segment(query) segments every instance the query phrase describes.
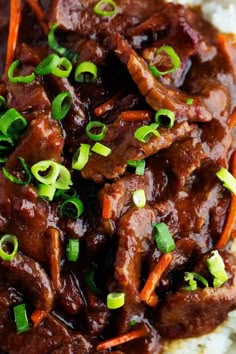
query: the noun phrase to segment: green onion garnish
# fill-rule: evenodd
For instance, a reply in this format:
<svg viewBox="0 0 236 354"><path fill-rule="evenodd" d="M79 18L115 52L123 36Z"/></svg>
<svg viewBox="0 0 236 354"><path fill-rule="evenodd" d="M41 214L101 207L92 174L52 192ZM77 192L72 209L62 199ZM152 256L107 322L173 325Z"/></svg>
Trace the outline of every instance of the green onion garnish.
<svg viewBox="0 0 236 354"><path fill-rule="evenodd" d="M61 55L66 57L74 62L76 62L78 58L78 54L72 51L61 46L60 45L57 41L55 36L55 32L59 25L59 24L55 23L51 28L48 34L48 43L50 48L56 51L61 54Z"/></svg>
<svg viewBox="0 0 236 354"><path fill-rule="evenodd" d="M155 117L155 122L160 126L168 128L172 128L174 124L175 118L175 114L173 111L166 109L160 109L160 110L156 112Z"/></svg>
<svg viewBox="0 0 236 354"><path fill-rule="evenodd" d="M79 240L75 239L68 239L67 250L66 248L67 259L72 262L76 262L78 260L79 254L79 248L80 250Z"/></svg>
<svg viewBox="0 0 236 354"><path fill-rule="evenodd" d="M35 78L35 74L33 73L29 75L25 76L13 76L14 74L15 69L20 65L20 60L15 60L10 66L8 70L8 78L11 83L29 83L33 82Z"/></svg>
<svg viewBox="0 0 236 354"><path fill-rule="evenodd" d="M62 199L60 200L65 200L69 198L76 197L77 195L76 189L72 187L68 190L57 190L55 193L55 198Z"/></svg>
<svg viewBox="0 0 236 354"><path fill-rule="evenodd" d="M62 92L56 96L52 103L52 117L57 120L61 120L66 116L69 111L71 106L72 98L71 94L68 92Z"/></svg>
<svg viewBox="0 0 236 354"><path fill-rule="evenodd" d="M54 197L56 191L56 187L51 185L41 184L41 182L38 186L38 193L39 197L40 197L48 201L52 201Z"/></svg>
<svg viewBox="0 0 236 354"><path fill-rule="evenodd" d="M65 78L66 78L70 75L72 68L72 63L65 57L61 57L60 60L59 64L52 70L52 74L58 77Z"/></svg>
<svg viewBox="0 0 236 354"><path fill-rule="evenodd" d="M95 271L90 271L92 272L87 273L85 279L86 284L91 291L96 295L102 295L102 291L97 287L95 283L94 278Z"/></svg>
<svg viewBox="0 0 236 354"><path fill-rule="evenodd" d="M143 189L138 189L140 190L137 190L132 193L132 197L134 205L139 208L143 208L146 204L146 198L145 193Z"/></svg>
<svg viewBox="0 0 236 354"><path fill-rule="evenodd" d="M216 174L217 177L223 182L223 186L229 190L234 194L236 195L236 180L231 173L224 168L221 168Z"/></svg>
<svg viewBox="0 0 236 354"><path fill-rule="evenodd" d="M218 251L219 250L215 250L211 252L211 257L207 259L207 264L209 272L213 275L214 279L213 282L213 286L215 287L219 287L225 283L228 279L228 276L225 270L225 265L223 260Z"/></svg>
<svg viewBox="0 0 236 354"><path fill-rule="evenodd" d="M39 65L35 68L35 72L39 75L45 75L52 74L58 77L67 77L69 76L72 69L72 65L70 61L66 58L64 57L60 58L57 54L51 54L38 64Z"/></svg>
<svg viewBox="0 0 236 354"><path fill-rule="evenodd" d="M155 129L159 126L158 125L157 123L153 123L149 125L145 125L137 129L134 134L135 138L140 141L144 143L147 143L153 134L154 135L157 137L160 137L160 135L158 131Z"/></svg>
<svg viewBox="0 0 236 354"><path fill-rule="evenodd" d="M94 141L99 141L103 139L106 133L107 129L106 125L103 123L99 121L93 121L89 122L85 129L87 135L89 139L93 140ZM98 133L92 133L91 131L96 128L100 128L100 132Z"/></svg>
<svg viewBox="0 0 236 354"><path fill-rule="evenodd" d="M103 156L106 157L111 154L111 149L104 145L98 142L92 147L91 151L92 150L94 152Z"/></svg>
<svg viewBox="0 0 236 354"><path fill-rule="evenodd" d="M6 107L6 101L5 96L4 98L1 94L0 96L0 111L4 110Z"/></svg>
<svg viewBox="0 0 236 354"><path fill-rule="evenodd" d="M75 76L74 74L75 81L82 83L84 83L95 82L97 78L97 67L94 63L87 61L83 61L85 62L81 62L77 67L75 71Z"/></svg>
<svg viewBox="0 0 236 354"><path fill-rule="evenodd" d="M45 160L39 162L35 164L31 167L31 171L33 175L40 183L48 185L52 185L58 189L69 189L69 188L72 184L71 177L70 173L66 167L62 165L51 160Z"/></svg>
<svg viewBox="0 0 236 354"><path fill-rule="evenodd" d="M0 238L0 257L5 261L12 261L15 257L17 253L18 249L18 241L16 237L16 236L8 234L5 235ZM10 245L14 248L13 249L10 254L3 249L4 244L12 244Z"/></svg>
<svg viewBox="0 0 236 354"><path fill-rule="evenodd" d="M201 282L205 287L208 287L209 286L207 281L204 277L197 273L193 272L185 272L184 280L187 282L189 282L189 284L186 288L185 286L185 290L192 291L196 290L198 288L197 283L197 281Z"/></svg>
<svg viewBox="0 0 236 354"><path fill-rule="evenodd" d="M11 108L2 115L0 119L0 131L1 131L3 135L8 136L16 140L19 136L27 126L28 124L26 119L13 108Z"/></svg>
<svg viewBox="0 0 236 354"><path fill-rule="evenodd" d="M14 144L14 142L12 138L4 135L0 135L0 152L8 150L11 150L13 148Z"/></svg>
<svg viewBox="0 0 236 354"><path fill-rule="evenodd" d="M72 161L72 169L77 170L82 170L84 166L85 166L89 159L90 147L90 145L88 144L80 144L80 146L77 150L73 156Z"/></svg>
<svg viewBox="0 0 236 354"><path fill-rule="evenodd" d="M154 236L156 243L157 247L161 252L166 253L173 251L175 248L175 243L173 238L166 224L162 222L163 223L155 223L153 224L154 232Z"/></svg>
<svg viewBox="0 0 236 354"><path fill-rule="evenodd" d="M79 198L73 197L67 199L61 204L60 208L60 212L62 216L75 219L80 217L83 214L84 210L84 206L82 202Z"/></svg>
<svg viewBox="0 0 236 354"><path fill-rule="evenodd" d="M31 173L26 164L24 159L21 157L17 158L19 159L26 174L27 178L27 180L25 181L20 180L8 172L5 167L2 167L2 169L4 176L12 182L18 185L26 185L30 184L32 177Z"/></svg>
<svg viewBox="0 0 236 354"><path fill-rule="evenodd" d="M24 303L13 307L15 321L17 329L17 334L20 334L29 330L29 324L27 315L26 310L26 306Z"/></svg>
<svg viewBox="0 0 236 354"><path fill-rule="evenodd" d="M192 105L194 100L192 98L188 98L190 99L187 99L186 104L191 105Z"/></svg>
<svg viewBox="0 0 236 354"><path fill-rule="evenodd" d="M116 14L118 10L117 4L112 0L101 0L94 6L93 10L95 14L106 17L112 16ZM111 10L104 10L108 7L111 7Z"/></svg>
<svg viewBox="0 0 236 354"><path fill-rule="evenodd" d="M124 293L120 293L112 292L107 295L107 308L112 310L117 309L121 307L125 304L125 295Z"/></svg>
<svg viewBox="0 0 236 354"><path fill-rule="evenodd" d="M157 77L160 76L161 76L174 72L180 67L181 63L180 57L177 54L174 49L170 46L161 46L155 53L155 55L154 60L161 52L165 52L169 57L172 63L172 68L168 70L164 71L159 71L156 67L155 65L150 65L149 68L153 75Z"/></svg>
<svg viewBox="0 0 236 354"><path fill-rule="evenodd" d="M127 164L130 166L135 168L135 174L138 175L144 175L146 162L144 159L142 160L137 161L133 160L129 160L128 159Z"/></svg>

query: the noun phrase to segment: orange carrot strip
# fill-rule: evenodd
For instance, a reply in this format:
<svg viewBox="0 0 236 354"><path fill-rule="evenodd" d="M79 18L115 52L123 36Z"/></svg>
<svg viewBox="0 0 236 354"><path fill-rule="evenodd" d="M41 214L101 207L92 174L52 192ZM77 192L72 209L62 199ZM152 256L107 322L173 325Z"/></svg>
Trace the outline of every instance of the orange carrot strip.
<svg viewBox="0 0 236 354"><path fill-rule="evenodd" d="M122 96L123 92L124 91L121 91L119 92L108 100L101 105L95 108L94 110L94 114L98 117L102 116L103 115L114 108L115 105L119 98Z"/></svg>
<svg viewBox="0 0 236 354"><path fill-rule="evenodd" d="M11 0L10 3L10 16L9 33L7 47L7 52L6 59L5 70L6 72L14 59L15 53L18 37L19 30L22 14L22 1L20 0Z"/></svg>
<svg viewBox="0 0 236 354"><path fill-rule="evenodd" d="M147 110L137 110L135 111L124 111L120 113L119 118L126 121L141 121L150 119L153 117L153 113L151 111Z"/></svg>
<svg viewBox="0 0 236 354"><path fill-rule="evenodd" d="M232 194L231 201L228 214L226 223L222 234L216 245L216 249L221 249L225 247L229 240L231 236L231 233L234 228L234 226L236 219L236 195ZM232 169L232 174L236 179L236 150L233 154L232 159L232 166L231 171Z"/></svg>
<svg viewBox="0 0 236 354"><path fill-rule="evenodd" d="M173 255L170 253L164 253L161 257L159 261L149 275L144 287L141 292L140 295L140 299L148 304L150 301L152 304L152 300L155 289L157 286L163 274L167 269L173 258Z"/></svg>
<svg viewBox="0 0 236 354"><path fill-rule="evenodd" d="M125 343L135 339L143 337L148 335L149 333L145 325L141 328L136 330L134 330L126 334L121 335L118 337L111 339L105 341L99 344L96 349L99 351L108 349Z"/></svg>
<svg viewBox="0 0 236 354"><path fill-rule="evenodd" d="M37 309L37 310L34 311L31 316L31 319L34 324L34 327L38 326L47 315L47 311Z"/></svg>
<svg viewBox="0 0 236 354"><path fill-rule="evenodd" d="M105 194L104 195L103 200L102 217L105 219L110 219L112 215L112 206L110 198Z"/></svg>
<svg viewBox="0 0 236 354"><path fill-rule="evenodd" d="M60 271L61 250L60 243L60 235L58 230L50 227L49 231L51 243L50 256L50 270L52 282L54 286L55 290L59 290L61 286Z"/></svg>
<svg viewBox="0 0 236 354"><path fill-rule="evenodd" d="M49 30L48 25L46 22L46 15L43 9L39 3L38 4L38 0L26 0L26 1L32 9L35 14L35 15L39 22L45 34L47 35Z"/></svg>
<svg viewBox="0 0 236 354"><path fill-rule="evenodd" d="M236 110L235 108L230 118L229 122L229 126L232 130L236 124Z"/></svg>
<svg viewBox="0 0 236 354"><path fill-rule="evenodd" d="M159 301L159 299L157 295L153 292L150 297L147 303L147 305L149 305L151 307L156 307Z"/></svg>

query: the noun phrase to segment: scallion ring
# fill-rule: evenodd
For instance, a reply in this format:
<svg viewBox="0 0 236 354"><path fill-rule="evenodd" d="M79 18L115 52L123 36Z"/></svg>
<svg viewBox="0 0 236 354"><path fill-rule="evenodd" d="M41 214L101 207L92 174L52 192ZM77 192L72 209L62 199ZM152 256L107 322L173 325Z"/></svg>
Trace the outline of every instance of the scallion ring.
<svg viewBox="0 0 236 354"><path fill-rule="evenodd" d="M161 52L165 52L169 57L172 63L172 68L168 70L164 71L159 71L156 67L155 65L150 65L149 68L153 75L157 77L161 76L174 72L180 67L181 63L180 57L177 54L174 49L170 46L163 46L156 50L155 55L155 59Z"/></svg>
<svg viewBox="0 0 236 354"><path fill-rule="evenodd" d="M4 110L6 107L6 101L5 96L4 98L1 94L0 96L0 111Z"/></svg>
<svg viewBox="0 0 236 354"><path fill-rule="evenodd" d="M173 251L175 248L175 243L173 238L166 224L162 222L163 223L155 223L152 225L154 230L154 238L156 242L157 247L161 252L166 253Z"/></svg>
<svg viewBox="0 0 236 354"><path fill-rule="evenodd" d="M28 124L26 119L13 108L10 109L4 113L0 119L0 131L1 131L3 135L8 136L14 139L17 139L23 131L26 128Z"/></svg>
<svg viewBox="0 0 236 354"><path fill-rule="evenodd" d="M63 200L65 200L69 198L72 198L77 196L77 193L75 188L71 187L70 189L66 190L62 190L58 189L55 193L55 198Z"/></svg>
<svg viewBox="0 0 236 354"><path fill-rule="evenodd" d="M133 202L136 207L139 208L143 208L146 204L146 198L145 191L143 189L139 189L135 191L134 191L132 195Z"/></svg>
<svg viewBox="0 0 236 354"><path fill-rule="evenodd" d="M188 98L186 102L187 103L185 104L192 105L194 100L192 98Z"/></svg>
<svg viewBox="0 0 236 354"><path fill-rule="evenodd" d="M107 308L111 310L117 309L121 307L125 304L125 295L122 291L121 293L112 292L107 295Z"/></svg>
<svg viewBox="0 0 236 354"><path fill-rule="evenodd" d="M149 125L146 125L142 126L135 131L134 135L136 139L144 143L147 143L150 139L152 135L155 135L156 137L160 137L160 135L158 131L155 129L159 126L158 125L157 123L153 123Z"/></svg>
<svg viewBox="0 0 236 354"><path fill-rule="evenodd" d="M50 54L50 55L40 62L36 68L35 67L35 72L39 75L47 75L52 73L52 72L60 63L61 58L58 55L54 54Z"/></svg>
<svg viewBox="0 0 236 354"><path fill-rule="evenodd" d="M85 279L86 284L91 291L96 295L102 295L102 291L96 286L94 279L95 271L90 271L92 272L87 273Z"/></svg>
<svg viewBox="0 0 236 354"><path fill-rule="evenodd" d="M72 68L72 64L66 57L62 57L59 62L57 66L53 68L52 73L54 75L58 77L65 78L66 78L70 75Z"/></svg>
<svg viewBox="0 0 236 354"><path fill-rule="evenodd" d="M91 151L92 150L94 152L103 156L106 157L111 154L111 149L108 147L98 142L92 147Z"/></svg>
<svg viewBox="0 0 236 354"><path fill-rule="evenodd" d="M130 166L135 168L135 174L138 175L144 175L146 162L143 158L143 160L133 161L135 160L129 160L128 159L127 164Z"/></svg>
<svg viewBox="0 0 236 354"><path fill-rule="evenodd" d="M52 117L57 120L61 120L66 116L70 109L72 101L72 97L70 93L68 92L62 92L56 96L52 103Z"/></svg>
<svg viewBox="0 0 236 354"><path fill-rule="evenodd" d="M107 129L106 125L103 123L99 121L92 121L88 123L88 124L85 128L86 136L87 134L88 138L94 141L99 141L103 139L106 133ZM100 132L96 133L92 133L91 131L96 128L100 128Z"/></svg>
<svg viewBox="0 0 236 354"><path fill-rule="evenodd" d="M172 111L168 109L161 109L157 111L155 115L155 122L160 126L167 128L172 128L174 124L175 118L175 113Z"/></svg>
<svg viewBox="0 0 236 354"><path fill-rule="evenodd" d="M79 240L75 239L68 239L67 250L66 248L67 259L72 262L76 262L78 259L79 255L79 251L80 247Z"/></svg>
<svg viewBox="0 0 236 354"><path fill-rule="evenodd" d="M94 6L93 10L95 14L106 17L112 16L116 14L118 10L117 4L112 0L101 0ZM105 10L109 5L111 8L111 10Z"/></svg>
<svg viewBox="0 0 236 354"><path fill-rule="evenodd" d="M196 290L198 288L197 284L197 280L198 281L204 285L206 287L210 286L209 285L208 282L204 277L199 274L195 272L185 272L184 279L187 282L189 282L189 285L184 288L185 290L192 291Z"/></svg>
<svg viewBox="0 0 236 354"><path fill-rule="evenodd" d="M72 161L72 169L77 170L82 170L84 166L85 166L89 159L90 147L90 145L81 143L80 147L77 150L73 156Z"/></svg>
<svg viewBox="0 0 236 354"><path fill-rule="evenodd" d="M30 83L34 81L35 77L35 76L34 72L29 75L25 76L14 76L14 72L15 70L20 64L21 63L20 60L15 60L10 66L8 70L8 78L11 83Z"/></svg>
<svg viewBox="0 0 236 354"><path fill-rule="evenodd" d="M2 135L0 133L0 152L8 150L11 150L14 146L14 142L12 138L8 136Z"/></svg>
<svg viewBox="0 0 236 354"><path fill-rule="evenodd" d="M211 252L211 254L210 258L207 259L207 266L209 271L213 276L214 277L213 284L214 287L219 287L225 283L228 279L228 276L225 269L225 265L223 260L221 256L218 251L219 250L215 250Z"/></svg>
<svg viewBox="0 0 236 354"><path fill-rule="evenodd" d="M21 163L27 177L27 180L25 181L20 180L8 172L5 167L2 167L2 169L4 176L12 182L18 185L26 185L30 184L32 177L32 176L29 169L26 164L24 159L21 157L17 158L19 159Z"/></svg>
<svg viewBox="0 0 236 354"><path fill-rule="evenodd" d="M26 306L24 303L13 307L14 315L14 317L17 329L17 334L20 334L29 330L29 323L26 311Z"/></svg>
<svg viewBox="0 0 236 354"><path fill-rule="evenodd" d="M217 177L223 182L223 186L229 190L235 195L236 195L236 180L231 173L224 168L221 168L216 174Z"/></svg>
<svg viewBox="0 0 236 354"><path fill-rule="evenodd" d="M56 187L52 185L41 184L41 182L38 186L38 193L39 197L48 201L52 201L54 197L56 191Z"/></svg>
<svg viewBox="0 0 236 354"><path fill-rule="evenodd" d="M84 211L84 207L83 202L78 198L74 197L66 199L61 205L60 208L60 212L62 216L67 217L72 219L76 219L80 217L83 213Z"/></svg>
<svg viewBox="0 0 236 354"><path fill-rule="evenodd" d="M5 235L0 238L0 257L5 261L12 261L15 257L17 253L18 249L18 241L16 236L8 234ZM5 251L3 248L4 244L5 246L8 244L9 244L13 247L13 251L12 249L11 253Z"/></svg>
<svg viewBox="0 0 236 354"><path fill-rule="evenodd" d="M83 61L85 62L81 62L76 68L74 77L76 82L84 83L95 82L97 78L97 70L98 72L97 66L93 63L89 61Z"/></svg>

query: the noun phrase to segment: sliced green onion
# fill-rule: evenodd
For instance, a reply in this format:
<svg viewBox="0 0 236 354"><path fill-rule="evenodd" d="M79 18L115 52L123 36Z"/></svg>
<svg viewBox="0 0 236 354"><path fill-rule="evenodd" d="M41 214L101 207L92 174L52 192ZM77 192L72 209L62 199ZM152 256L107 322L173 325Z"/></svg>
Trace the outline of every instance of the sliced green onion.
<svg viewBox="0 0 236 354"><path fill-rule="evenodd" d="M97 66L93 63L89 61L83 61L85 62L81 62L77 67L75 71L75 77L74 75L75 81L83 83L95 82L97 78Z"/></svg>
<svg viewBox="0 0 236 354"><path fill-rule="evenodd" d="M66 248L67 259L72 262L76 262L78 260L79 254L79 248L80 250L79 240L75 239L68 239L67 250Z"/></svg>
<svg viewBox="0 0 236 354"><path fill-rule="evenodd" d="M68 92L62 92L56 96L52 103L52 117L57 120L61 120L66 116L70 109L72 101L72 97L70 93Z"/></svg>
<svg viewBox="0 0 236 354"><path fill-rule="evenodd" d="M228 279L228 276L225 270L225 266L224 262L222 258L217 250L213 250L211 254L211 257L207 259L207 264L209 272L213 275L214 279L213 282L213 286L215 287L219 287L225 283Z"/></svg>
<svg viewBox="0 0 236 354"><path fill-rule="evenodd" d="M20 60L15 60L10 66L8 70L8 78L11 83L29 83L33 82L35 78L35 74L33 73L29 75L25 76L13 76L14 74L15 69L20 65Z"/></svg>
<svg viewBox="0 0 236 354"><path fill-rule="evenodd" d="M161 252L166 253L173 251L175 248L175 243L173 238L166 224L162 222L163 223L155 223L153 224L154 232L154 236L156 243L157 247Z"/></svg>
<svg viewBox="0 0 236 354"><path fill-rule="evenodd" d="M133 160L129 160L128 159L127 164L130 166L135 168L135 174L138 175L144 175L146 162L144 159L142 160L137 161Z"/></svg>
<svg viewBox="0 0 236 354"><path fill-rule="evenodd" d="M66 57L62 57L59 62L57 66L52 70L52 74L58 77L65 78L66 78L70 75L72 68L72 64Z"/></svg>
<svg viewBox="0 0 236 354"><path fill-rule="evenodd" d="M85 279L86 284L91 291L96 295L102 295L102 291L97 287L95 283L94 278L95 271L90 271L92 272L87 273Z"/></svg>
<svg viewBox="0 0 236 354"><path fill-rule="evenodd" d="M75 188L71 188L68 190L57 190L55 193L55 198L62 199L60 200L65 200L69 198L76 197L77 195L76 189Z"/></svg>
<svg viewBox="0 0 236 354"><path fill-rule="evenodd" d="M157 77L160 76L168 74L174 72L180 67L181 63L180 57L177 54L174 49L170 46L161 46L155 53L155 59L161 52L165 52L169 57L172 63L172 68L168 70L164 71L159 71L156 67L155 65L150 65L149 68L153 75Z"/></svg>
<svg viewBox="0 0 236 354"><path fill-rule="evenodd" d="M175 114L173 111L166 109L160 109L160 110L156 112L155 117L155 122L159 124L159 126L165 127L168 128L172 128L174 124L175 118Z"/></svg>
<svg viewBox="0 0 236 354"><path fill-rule="evenodd" d="M50 55L40 62L36 68L35 67L35 72L39 75L46 75L51 74L54 69L58 66L60 62L60 58L58 55L54 54L50 54Z"/></svg>
<svg viewBox="0 0 236 354"><path fill-rule="evenodd" d="M80 217L83 213L84 211L84 207L83 203L80 199L75 197L72 197L67 199L61 204L60 209L60 211L61 215L66 217L75 219Z"/></svg>
<svg viewBox="0 0 236 354"><path fill-rule="evenodd" d="M224 168L221 168L216 174L217 177L223 182L223 186L229 190L235 195L236 195L236 180L231 173Z"/></svg>
<svg viewBox="0 0 236 354"><path fill-rule="evenodd" d="M12 138L8 136L2 135L0 133L0 151L2 151L11 150L14 146L14 142Z"/></svg>
<svg viewBox="0 0 236 354"><path fill-rule="evenodd" d="M106 17L112 16L116 14L118 10L117 4L112 0L101 0L94 6L93 10L95 14ZM111 10L109 11L104 9L109 6L111 7Z"/></svg>
<svg viewBox="0 0 236 354"><path fill-rule="evenodd" d="M136 320L132 319L129 321L129 325L132 327L135 326L138 322Z"/></svg>
<svg viewBox="0 0 236 354"><path fill-rule="evenodd" d="M125 304L125 295L124 293L120 293L112 292L107 295L107 308L112 310L117 309L121 307Z"/></svg>
<svg viewBox="0 0 236 354"><path fill-rule="evenodd" d="M103 123L99 121L93 121L89 122L85 129L86 133L88 137L88 138L94 141L99 141L103 139L106 133L107 129L106 125ZM92 130L95 128L101 128L99 133L91 133L91 129Z"/></svg>
<svg viewBox="0 0 236 354"><path fill-rule="evenodd" d="M134 134L135 138L140 141L144 143L147 143L153 134L154 135L157 137L160 137L160 135L158 131L155 129L159 126L158 125L157 123L153 123L149 125L145 125L137 129Z"/></svg>
<svg viewBox="0 0 236 354"><path fill-rule="evenodd" d="M70 173L66 167L62 165L51 160L45 160L39 162L35 164L31 167L31 171L33 175L40 183L48 185L52 185L56 187L57 189L61 189L65 190L69 188L72 184L71 177Z"/></svg>
<svg viewBox="0 0 236 354"><path fill-rule="evenodd" d="M72 161L72 169L77 170L82 170L84 166L85 166L89 159L90 147L90 145L88 144L80 144L80 146L77 150L73 156Z"/></svg>
<svg viewBox="0 0 236 354"><path fill-rule="evenodd" d="M194 100L192 98L188 98L190 99L187 99L186 104L191 105L192 105Z"/></svg>
<svg viewBox="0 0 236 354"><path fill-rule="evenodd" d="M17 253L18 249L18 241L16 237L16 236L8 234L5 235L0 238L0 257L5 261L12 261L15 257ZM12 244L10 245L14 248L13 249L11 253L6 252L3 248L4 244Z"/></svg>
<svg viewBox="0 0 236 354"><path fill-rule="evenodd" d="M54 197L56 191L56 187L52 185L40 184L38 186L38 193L39 197L40 197L48 201L52 201Z"/></svg>
<svg viewBox="0 0 236 354"><path fill-rule="evenodd" d="M4 98L1 94L0 96L0 111L4 110L6 107L6 101L5 96Z"/></svg>
<svg viewBox="0 0 236 354"><path fill-rule="evenodd" d="M98 142L92 147L91 151L92 150L94 152L103 156L106 157L111 154L111 149L102 144Z"/></svg>
<svg viewBox="0 0 236 354"><path fill-rule="evenodd" d="M66 57L74 62L76 62L78 58L78 54L72 51L61 46L60 45L57 41L56 37L55 36L55 32L59 25L59 24L55 23L51 28L48 34L48 43L50 48L56 51L61 54L61 55Z"/></svg>
<svg viewBox="0 0 236 354"><path fill-rule="evenodd" d="M146 198L145 193L143 189L139 189L139 190L134 191L132 195L133 202L135 206L139 208L143 208L146 204Z"/></svg>
<svg viewBox="0 0 236 354"><path fill-rule="evenodd" d="M0 130L3 134L3 135L11 137L15 139L17 139L19 136L27 126L28 124L26 119L13 108L10 109L4 113L0 119Z"/></svg>
<svg viewBox="0 0 236 354"><path fill-rule="evenodd" d="M29 330L29 324L27 315L26 310L26 306L24 303L13 307L15 321L17 329L17 334L20 334Z"/></svg>
<svg viewBox="0 0 236 354"><path fill-rule="evenodd" d="M24 159L21 157L17 158L19 159L26 174L27 178L27 180L25 181L19 180L19 179L15 177L7 171L5 167L2 167L2 169L4 176L12 182L18 185L26 185L30 184L32 177L31 173L26 164Z"/></svg>
<svg viewBox="0 0 236 354"><path fill-rule="evenodd" d="M186 288L185 286L185 290L192 291L196 290L198 288L197 283L197 281L201 282L205 287L208 287L209 286L208 282L204 277L197 273L193 272L185 272L184 280L187 282L189 282L189 284Z"/></svg>

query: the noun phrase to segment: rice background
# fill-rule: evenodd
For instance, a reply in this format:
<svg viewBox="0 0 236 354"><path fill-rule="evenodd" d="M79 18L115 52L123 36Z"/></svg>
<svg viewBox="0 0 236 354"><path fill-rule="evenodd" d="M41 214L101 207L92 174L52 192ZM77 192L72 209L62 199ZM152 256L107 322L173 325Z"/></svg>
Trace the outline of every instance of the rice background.
<svg viewBox="0 0 236 354"><path fill-rule="evenodd" d="M236 354L236 310L230 313L227 320L213 332L209 334L196 338L166 342L165 347L164 354ZM205 19L209 21L223 33L234 33L236 37L236 0L220 0L216 1L208 0L165 0L168 2L172 2L185 5L194 6L201 6L202 12ZM232 246L232 253L236 254L236 240Z"/></svg>

